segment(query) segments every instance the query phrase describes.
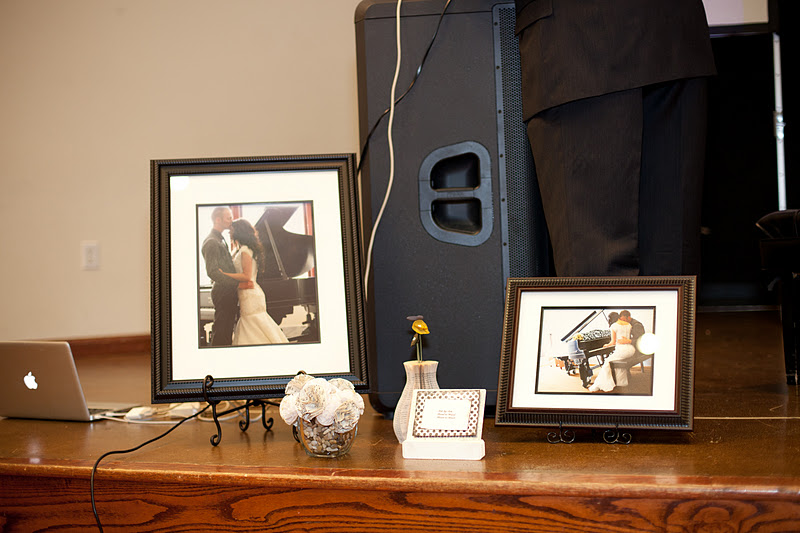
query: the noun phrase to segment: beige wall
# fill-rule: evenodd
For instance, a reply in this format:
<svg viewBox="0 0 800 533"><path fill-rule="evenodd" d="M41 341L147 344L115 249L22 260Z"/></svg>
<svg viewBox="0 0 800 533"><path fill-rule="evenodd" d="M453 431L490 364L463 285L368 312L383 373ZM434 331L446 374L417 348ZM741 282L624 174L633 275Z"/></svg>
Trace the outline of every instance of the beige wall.
<svg viewBox="0 0 800 533"><path fill-rule="evenodd" d="M358 152L354 14L357 0L0 0L0 211L2 215L0 278L0 339L95 337L145 334L150 332L149 160L166 158ZM100 241L100 270L81 271L80 242L88 240Z"/></svg>

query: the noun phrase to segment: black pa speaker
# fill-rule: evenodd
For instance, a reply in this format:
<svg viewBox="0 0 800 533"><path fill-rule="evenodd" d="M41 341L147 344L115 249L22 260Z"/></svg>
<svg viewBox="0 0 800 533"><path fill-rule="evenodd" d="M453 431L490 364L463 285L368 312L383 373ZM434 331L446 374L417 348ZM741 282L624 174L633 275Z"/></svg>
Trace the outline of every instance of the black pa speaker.
<svg viewBox="0 0 800 533"><path fill-rule="evenodd" d="M367 297L371 402L378 411L391 414L406 382L402 363L416 356L410 344L413 334L406 316L423 315L432 332L424 337L423 359L439 361L438 381L441 388L486 388L488 412L495 406L503 320L506 278L548 275L550 263L546 228L521 107L519 52L514 30L515 4L483 0L460 0L449 5L420 75L410 92L396 107L392 130L395 158L395 175L392 191L375 236ZM356 9L357 59L361 143L388 107L396 62L395 0L365 0ZM402 66L396 96L400 96L411 83L435 32L445 0L405 0L401 13ZM363 236L365 247L386 193L390 167L386 116L369 140L360 178Z"/></svg>

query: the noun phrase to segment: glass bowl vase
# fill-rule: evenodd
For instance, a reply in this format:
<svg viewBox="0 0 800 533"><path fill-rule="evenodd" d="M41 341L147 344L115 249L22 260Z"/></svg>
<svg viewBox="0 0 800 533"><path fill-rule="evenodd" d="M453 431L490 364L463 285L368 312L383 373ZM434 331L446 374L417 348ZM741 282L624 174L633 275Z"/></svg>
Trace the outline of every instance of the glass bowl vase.
<svg viewBox="0 0 800 533"><path fill-rule="evenodd" d="M336 431L334 425L325 426L318 423L316 421L308 422L298 417L296 424L296 437L308 455L314 457L332 458L344 455L350 450L357 433L357 425L347 432L340 433Z"/></svg>

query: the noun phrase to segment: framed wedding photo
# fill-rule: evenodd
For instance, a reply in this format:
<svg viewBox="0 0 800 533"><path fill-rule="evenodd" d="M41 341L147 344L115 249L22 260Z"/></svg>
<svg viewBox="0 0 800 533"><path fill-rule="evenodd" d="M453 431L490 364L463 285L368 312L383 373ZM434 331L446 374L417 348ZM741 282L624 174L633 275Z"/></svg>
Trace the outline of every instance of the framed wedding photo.
<svg viewBox="0 0 800 533"><path fill-rule="evenodd" d="M151 161L152 374L152 399L154 403L204 401L204 392L213 400L256 399L282 396L287 382L300 371L319 377L340 377L351 381L358 391L368 391L354 154L158 160ZM205 376L213 376L213 389L204 391Z"/></svg>
<svg viewBox="0 0 800 533"><path fill-rule="evenodd" d="M696 280L690 276L670 277L546 278L511 278L507 286L496 416L496 425L513 425L691 430L693 426L694 347Z"/></svg>

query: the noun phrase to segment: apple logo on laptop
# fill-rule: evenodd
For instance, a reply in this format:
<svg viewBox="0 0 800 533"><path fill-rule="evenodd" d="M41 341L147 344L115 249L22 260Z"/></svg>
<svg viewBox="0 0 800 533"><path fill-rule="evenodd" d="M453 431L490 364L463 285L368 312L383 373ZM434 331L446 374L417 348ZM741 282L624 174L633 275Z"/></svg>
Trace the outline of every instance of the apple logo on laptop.
<svg viewBox="0 0 800 533"><path fill-rule="evenodd" d="M28 389L33 390L38 388L38 384L36 381L36 377L31 373L33 372L29 372L23 379L23 380L25 384Z"/></svg>

